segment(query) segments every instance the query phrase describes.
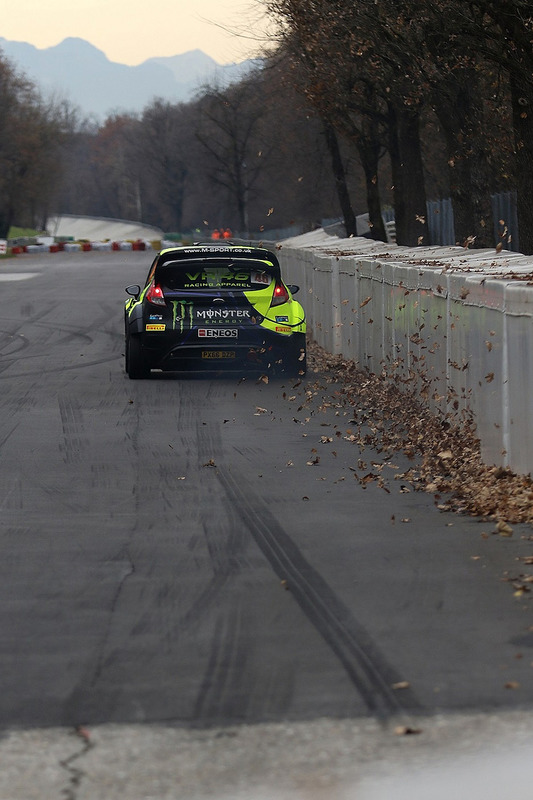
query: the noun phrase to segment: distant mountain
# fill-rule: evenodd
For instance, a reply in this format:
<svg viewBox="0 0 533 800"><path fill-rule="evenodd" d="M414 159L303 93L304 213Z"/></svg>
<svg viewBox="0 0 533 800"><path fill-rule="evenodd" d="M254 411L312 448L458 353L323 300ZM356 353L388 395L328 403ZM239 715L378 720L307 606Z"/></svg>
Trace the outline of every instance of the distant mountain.
<svg viewBox="0 0 533 800"><path fill-rule="evenodd" d="M41 50L28 43L8 41L0 36L0 52L46 93L68 99L87 115L93 115L100 119L113 112L139 112L156 97L172 102L187 102L202 85L213 84L226 85L246 75L258 62L251 59L238 64L219 65L209 56L197 49L180 55L152 58L134 67L110 61L102 51L83 39L70 37L55 46Z"/></svg>

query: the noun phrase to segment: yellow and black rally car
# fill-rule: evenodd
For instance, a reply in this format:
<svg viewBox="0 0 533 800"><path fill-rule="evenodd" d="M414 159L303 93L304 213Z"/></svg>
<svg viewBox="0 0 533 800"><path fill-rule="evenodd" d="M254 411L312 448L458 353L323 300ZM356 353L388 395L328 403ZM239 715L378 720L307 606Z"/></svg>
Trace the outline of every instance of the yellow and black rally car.
<svg viewBox="0 0 533 800"><path fill-rule="evenodd" d="M144 288L135 285L125 288L129 296L125 308L125 348L126 372L131 379L148 378L152 369L168 371L239 369L246 368L293 376L306 374L306 324L304 309L293 297L300 287L284 284L276 255L268 249L225 244L203 244L161 250L152 263Z"/></svg>

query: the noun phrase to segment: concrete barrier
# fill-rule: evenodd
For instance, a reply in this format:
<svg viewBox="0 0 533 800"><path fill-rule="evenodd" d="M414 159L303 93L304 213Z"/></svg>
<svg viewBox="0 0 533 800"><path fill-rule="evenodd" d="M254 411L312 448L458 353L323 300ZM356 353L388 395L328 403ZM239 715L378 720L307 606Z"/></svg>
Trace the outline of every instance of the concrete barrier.
<svg viewBox="0 0 533 800"><path fill-rule="evenodd" d="M464 413L473 413L485 463L506 466L521 474L533 473L533 258L507 252L465 250L458 247L405 248L359 239L340 240L317 231L283 242L278 253L287 281L301 285L299 299L306 308L311 336L328 351L354 361L358 366L402 381L436 412L460 420Z"/></svg>

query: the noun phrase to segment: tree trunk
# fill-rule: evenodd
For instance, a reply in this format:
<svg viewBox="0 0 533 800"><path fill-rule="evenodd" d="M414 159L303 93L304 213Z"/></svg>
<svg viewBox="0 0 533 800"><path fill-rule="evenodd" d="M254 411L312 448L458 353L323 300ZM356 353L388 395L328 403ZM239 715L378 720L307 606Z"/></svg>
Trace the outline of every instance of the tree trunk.
<svg viewBox="0 0 533 800"><path fill-rule="evenodd" d="M12 222L13 216L12 209L8 208L3 208L5 209L0 209L0 239L7 239L8 235Z"/></svg>
<svg viewBox="0 0 533 800"><path fill-rule="evenodd" d="M382 215L378 176L378 168L380 145L377 139L361 136L358 140L358 150L365 175L366 187L366 196L371 238L380 241L387 242L387 235Z"/></svg>
<svg viewBox="0 0 533 800"><path fill-rule="evenodd" d="M521 252L525 254L533 254L533 193L532 189L533 181L533 86L516 73L511 76L511 89L515 146L516 179L517 197L517 208L519 235L519 247Z"/></svg>
<svg viewBox="0 0 533 800"><path fill-rule="evenodd" d="M472 244L478 247L495 247L493 226L489 171L484 144L479 132L483 133L483 112L479 98L482 94L478 91L475 77L469 72L460 77L460 82L454 77L454 85L447 84L445 91L437 95L436 112L445 136L448 157L450 189L454 214L455 238L458 244L466 246Z"/></svg>
<svg viewBox="0 0 533 800"><path fill-rule="evenodd" d="M419 127L420 117L418 110L403 106L395 108L390 104L389 109L389 151L391 162L395 210L396 240L398 244L411 247L429 243L429 230L427 222L427 212L425 186Z"/></svg>
<svg viewBox="0 0 533 800"><path fill-rule="evenodd" d="M346 174L339 146L337 135L332 125L324 119L323 122L324 130L327 145L330 155L337 194L343 217L347 237L357 235L357 227L355 214L352 207L346 180Z"/></svg>

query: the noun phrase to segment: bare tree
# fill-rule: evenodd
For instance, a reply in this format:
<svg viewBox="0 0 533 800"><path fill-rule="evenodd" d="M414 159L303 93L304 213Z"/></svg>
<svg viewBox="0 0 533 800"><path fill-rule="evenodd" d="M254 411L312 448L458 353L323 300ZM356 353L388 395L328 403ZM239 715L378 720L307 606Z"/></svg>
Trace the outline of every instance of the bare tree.
<svg viewBox="0 0 533 800"><path fill-rule="evenodd" d="M61 109L43 101L32 83L16 72L14 68L7 60L0 56L0 238L6 238L12 224L17 221L22 224L43 225L46 219L49 204L55 184L59 181L59 152L58 147L64 132L64 116Z"/></svg>
<svg viewBox="0 0 533 800"><path fill-rule="evenodd" d="M262 144L256 138L259 122L265 111L260 89L260 75L258 74L224 90L213 88L206 91L199 104L199 117L196 135L208 160L207 168L212 182L226 190L229 203L237 209L239 229L243 232L249 232L249 207L251 194L265 163Z"/></svg>

